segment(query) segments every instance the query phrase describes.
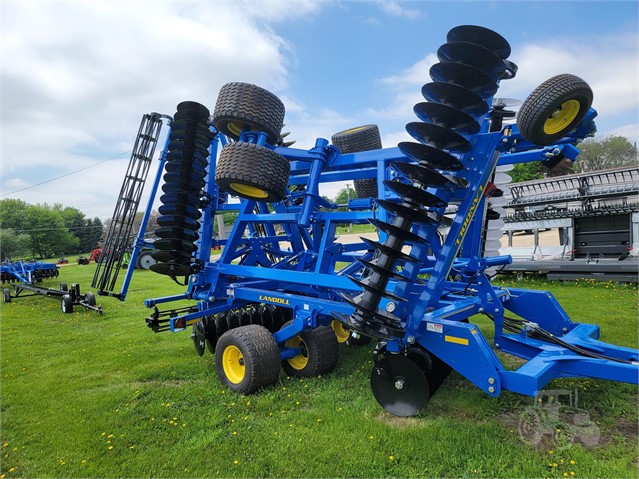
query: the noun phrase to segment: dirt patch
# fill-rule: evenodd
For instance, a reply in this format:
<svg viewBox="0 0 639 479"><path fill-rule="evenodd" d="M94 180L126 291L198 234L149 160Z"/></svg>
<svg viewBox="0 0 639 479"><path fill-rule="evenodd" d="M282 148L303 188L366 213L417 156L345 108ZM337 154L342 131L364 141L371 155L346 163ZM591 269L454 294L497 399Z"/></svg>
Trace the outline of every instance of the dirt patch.
<svg viewBox="0 0 639 479"><path fill-rule="evenodd" d="M398 417L383 411L377 415L376 419L381 422L394 428L404 428L425 427L424 419L417 417Z"/></svg>

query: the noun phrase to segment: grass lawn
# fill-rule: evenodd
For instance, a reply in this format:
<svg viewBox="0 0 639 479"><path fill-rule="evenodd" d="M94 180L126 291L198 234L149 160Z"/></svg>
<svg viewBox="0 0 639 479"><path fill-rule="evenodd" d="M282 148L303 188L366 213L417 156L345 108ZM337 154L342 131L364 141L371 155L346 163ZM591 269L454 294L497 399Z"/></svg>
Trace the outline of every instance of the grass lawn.
<svg viewBox="0 0 639 479"><path fill-rule="evenodd" d="M369 390L371 355L369 349L340 347L340 360L335 371L327 377L299 380L281 375L277 386L246 398L220 386L210 353L198 358L187 333L151 333L143 320L149 313L142 300L181 292L185 289L150 271L135 271L126 303L110 298L97 298L104 308L103 316L87 310L64 316L57 301L43 297L19 299L1 306L1 477L633 477L637 477L637 386L602 381L565 379L552 382L548 388L579 390L579 407L587 410L602 435L596 447L547 439L535 447L519 439L518 417L533 399L507 392L496 398L490 398L454 372L419 417L403 419L384 414ZM517 286L551 290L575 321L601 324L603 340L637 347L637 289L633 286L582 282L569 284L523 281ZM60 278L43 284L55 288L59 282L78 282L88 291L95 265L81 266L72 263L61 268ZM484 331L488 326L487 320L477 319Z"/></svg>

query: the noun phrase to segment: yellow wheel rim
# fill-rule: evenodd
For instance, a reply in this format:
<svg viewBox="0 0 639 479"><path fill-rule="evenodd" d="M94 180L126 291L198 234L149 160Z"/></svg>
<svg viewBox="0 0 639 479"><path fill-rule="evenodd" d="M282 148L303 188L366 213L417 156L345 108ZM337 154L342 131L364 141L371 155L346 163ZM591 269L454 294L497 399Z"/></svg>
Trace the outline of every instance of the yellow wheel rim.
<svg viewBox="0 0 639 479"><path fill-rule="evenodd" d="M303 340L298 336L296 336L286 341L286 346L293 348L302 348L302 353L294 357L287 360L290 366L299 371L304 369L308 364L309 360L307 351L306 346Z"/></svg>
<svg viewBox="0 0 639 479"><path fill-rule="evenodd" d="M239 136L244 128L244 124L240 122L231 122L227 124L227 127L234 135Z"/></svg>
<svg viewBox="0 0 639 479"><path fill-rule="evenodd" d="M224 349L222 357L222 364L224 373L229 381L234 384L238 384L245 378L245 367L243 355L238 347L231 345Z"/></svg>
<svg viewBox="0 0 639 479"><path fill-rule="evenodd" d="M569 126L572 121L576 118L579 113L580 107L579 101L575 100L569 100L565 102L551 114L544 124L544 134L552 135L560 132Z"/></svg>
<svg viewBox="0 0 639 479"><path fill-rule="evenodd" d="M334 319L331 323L331 327L335 333L336 336L339 343L345 343L348 339L350 335L350 331L344 327L342 323Z"/></svg>
<svg viewBox="0 0 639 479"><path fill-rule="evenodd" d="M232 189L238 193L248 197L253 198L263 199L268 197L268 193L263 190L253 186L236 183L231 183L230 186Z"/></svg>

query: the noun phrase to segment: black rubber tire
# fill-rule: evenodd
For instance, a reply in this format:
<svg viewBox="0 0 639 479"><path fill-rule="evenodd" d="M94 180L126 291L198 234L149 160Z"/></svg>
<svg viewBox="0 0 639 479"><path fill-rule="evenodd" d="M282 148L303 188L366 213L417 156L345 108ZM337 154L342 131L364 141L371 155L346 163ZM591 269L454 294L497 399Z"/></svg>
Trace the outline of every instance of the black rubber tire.
<svg viewBox="0 0 639 479"><path fill-rule="evenodd" d="M96 306L97 302L94 293L90 292L86 292L88 293L85 293L85 297L84 299L86 303L90 306Z"/></svg>
<svg viewBox="0 0 639 479"><path fill-rule="evenodd" d="M10 289L6 288L3 291L3 302L6 303L11 302L11 293Z"/></svg>
<svg viewBox="0 0 639 479"><path fill-rule="evenodd" d="M73 312L73 308L74 304L73 299L70 294L66 294L62 296L61 305L62 312L66 314L69 314Z"/></svg>
<svg viewBox="0 0 639 479"><path fill-rule="evenodd" d="M219 93L213 115L214 124L219 131L233 139L238 140L243 127L248 126L251 130L262 131L267 134L267 142L275 146L279 140L285 114L285 107L281 100L270 92L256 85L238 82L224 84Z"/></svg>
<svg viewBox="0 0 639 479"><path fill-rule="evenodd" d="M287 193L287 189L290 167L288 160L283 156L265 147L254 144L242 142L229 143L223 148L216 168L215 181L220 188L230 193L244 198L270 202L276 202L282 200ZM237 185L249 187L249 191L238 191Z"/></svg>
<svg viewBox="0 0 639 479"><path fill-rule="evenodd" d="M345 130L334 134L331 140L332 144L338 148L342 154L374 150L382 148L382 142L378 126L374 124L370 124ZM378 197L377 179L373 178L367 178L354 180L354 188L358 198Z"/></svg>
<svg viewBox="0 0 639 479"><path fill-rule="evenodd" d="M537 145L544 146L552 144L573 130L588 112L593 100L593 93L589 85L583 79L571 74L560 74L547 80L537 87L523 103L517 116L517 125L522 136L527 140ZM560 113L562 105L564 106L572 100L576 101L573 114L568 114L565 122L556 124L553 128L548 129L547 122Z"/></svg>
<svg viewBox="0 0 639 479"><path fill-rule="evenodd" d="M138 256L136 260L136 268L144 270L150 270L151 266L157 262L152 256L152 250L146 251L141 251Z"/></svg>
<svg viewBox="0 0 639 479"><path fill-rule="evenodd" d="M232 390L244 394L251 394L264 387L272 386L278 380L280 369L279 350L276 342L272 335L266 328L256 325L249 325L227 331L221 336L216 346L215 365L218 376L221 382ZM240 381L234 382L227 377L224 364L225 354L229 348L237 348L242 356L244 374Z"/></svg>
<svg viewBox="0 0 639 479"><path fill-rule="evenodd" d="M302 342L300 345L306 354L307 361L304 367L299 368L291 365L291 360L286 360L282 361L282 368L288 376L297 377L314 377L331 372L335 367L338 361L339 353L339 344L333 330L330 326L321 326L316 328L303 331L295 338L290 339L289 341L295 340L298 336ZM292 321L288 321L283 327L287 326Z"/></svg>

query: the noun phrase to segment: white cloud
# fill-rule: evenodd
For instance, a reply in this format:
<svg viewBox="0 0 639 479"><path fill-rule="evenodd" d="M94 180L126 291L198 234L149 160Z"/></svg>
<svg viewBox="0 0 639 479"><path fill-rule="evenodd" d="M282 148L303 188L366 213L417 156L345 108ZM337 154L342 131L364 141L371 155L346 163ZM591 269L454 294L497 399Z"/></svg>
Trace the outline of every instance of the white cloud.
<svg viewBox="0 0 639 479"><path fill-rule="evenodd" d="M416 9L411 9L401 6L399 2L391 0L377 0L376 2L384 13L391 15L405 18L414 19L421 17L422 14L420 10Z"/></svg>

